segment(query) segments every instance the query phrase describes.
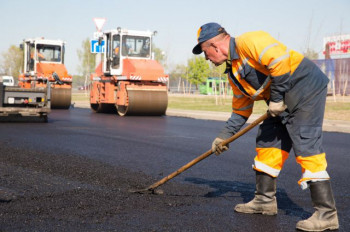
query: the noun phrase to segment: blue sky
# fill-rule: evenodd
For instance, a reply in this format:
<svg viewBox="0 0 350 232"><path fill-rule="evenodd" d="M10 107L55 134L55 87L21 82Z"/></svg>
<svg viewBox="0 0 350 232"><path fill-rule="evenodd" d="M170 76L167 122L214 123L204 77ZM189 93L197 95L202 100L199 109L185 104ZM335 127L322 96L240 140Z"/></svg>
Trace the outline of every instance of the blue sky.
<svg viewBox="0 0 350 232"><path fill-rule="evenodd" d="M102 30L112 29L119 27L137 30L157 30L158 34L153 42L168 54L168 63L170 67L179 64L186 64L187 60L192 57L192 49L196 42L196 32L201 25L210 22L219 22L233 37L248 31L259 30L264 30L268 32L292 49L303 52L307 46L319 52L322 52L323 37L338 34L350 34L350 0L267 0L263 1L255 0L246 0L242 1L230 0L211 1L205 0L178 0L174 1L160 0L66 0L57 1L43 0L0 0L0 29L1 33L0 54L6 51L12 45L19 45L24 38L43 37L50 39L61 39L67 42L66 47L66 58L65 62L69 73L76 74L79 61L76 50L81 48L82 41L87 38L91 38L96 30L93 17L103 17L107 20Z"/></svg>

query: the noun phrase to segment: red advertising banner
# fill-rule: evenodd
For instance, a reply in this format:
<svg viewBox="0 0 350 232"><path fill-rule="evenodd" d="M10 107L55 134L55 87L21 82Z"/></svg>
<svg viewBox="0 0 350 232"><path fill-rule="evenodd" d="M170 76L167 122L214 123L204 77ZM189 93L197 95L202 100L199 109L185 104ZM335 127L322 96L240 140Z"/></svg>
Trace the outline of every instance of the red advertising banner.
<svg viewBox="0 0 350 232"><path fill-rule="evenodd" d="M329 55L339 55L346 54L350 55L350 34L348 35L342 35L326 37L324 39L324 48L326 49L328 43L329 49ZM326 52L327 51L324 51L324 55Z"/></svg>

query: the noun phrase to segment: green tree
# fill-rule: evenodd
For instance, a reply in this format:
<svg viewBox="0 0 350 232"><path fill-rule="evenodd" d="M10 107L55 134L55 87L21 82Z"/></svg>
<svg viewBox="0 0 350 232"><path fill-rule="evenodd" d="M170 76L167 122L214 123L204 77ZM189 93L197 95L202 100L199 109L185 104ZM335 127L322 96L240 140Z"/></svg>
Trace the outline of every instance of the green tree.
<svg viewBox="0 0 350 232"><path fill-rule="evenodd" d="M205 82L208 77L210 73L210 68L209 64L204 57L200 56L194 56L194 57L188 60L188 73L187 78L188 76L188 81L196 86L197 90L198 88L198 84Z"/></svg>
<svg viewBox="0 0 350 232"><path fill-rule="evenodd" d="M78 72L84 77L85 77L95 70L95 60L96 54L91 53L90 50L90 40L91 39L87 38L86 39L82 41L82 45L81 49L78 49L77 52L78 57L80 61L80 64L78 68Z"/></svg>
<svg viewBox="0 0 350 232"><path fill-rule="evenodd" d="M86 84L85 81L86 78L84 76L78 75L73 75L73 87L76 88L82 86L84 86Z"/></svg>
<svg viewBox="0 0 350 232"><path fill-rule="evenodd" d="M304 56L310 59L311 60L319 59L318 58L318 53L312 49L307 49L305 53L304 51Z"/></svg>
<svg viewBox="0 0 350 232"><path fill-rule="evenodd" d="M221 77L223 78L227 77L227 74L224 73L226 68L226 64L225 63L218 66L213 65L215 64L210 64L210 74L208 74L212 77Z"/></svg>
<svg viewBox="0 0 350 232"><path fill-rule="evenodd" d="M2 53L2 57L3 61L1 65L1 69L2 69L4 73L10 75L14 77L18 77L23 67L23 52L18 46L12 45L11 45L7 52Z"/></svg>
<svg viewBox="0 0 350 232"><path fill-rule="evenodd" d="M152 47L152 51L154 54L154 59L160 63L160 65L161 63L164 69L167 68L167 63L166 65L167 58L166 53L159 48L157 47L153 44Z"/></svg>
<svg viewBox="0 0 350 232"><path fill-rule="evenodd" d="M171 78L177 79L178 78L184 77L185 76L187 71L187 67L186 66L181 64L177 64L175 68L170 72Z"/></svg>
<svg viewBox="0 0 350 232"><path fill-rule="evenodd" d="M181 83L186 76L187 68L185 65L181 64L177 64L175 68L169 73L170 81L170 88L176 88L178 92L179 90L180 92Z"/></svg>

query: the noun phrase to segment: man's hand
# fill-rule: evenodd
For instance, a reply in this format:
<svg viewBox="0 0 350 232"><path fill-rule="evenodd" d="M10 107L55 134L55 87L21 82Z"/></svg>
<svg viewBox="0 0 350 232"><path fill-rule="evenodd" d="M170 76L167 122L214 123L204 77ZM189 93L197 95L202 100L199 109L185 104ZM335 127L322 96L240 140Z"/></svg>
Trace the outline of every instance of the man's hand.
<svg viewBox="0 0 350 232"><path fill-rule="evenodd" d="M270 114L272 117L276 117L277 116L283 112L284 112L287 107L284 103L284 101L276 102L272 102L272 100L269 104L268 110Z"/></svg>
<svg viewBox="0 0 350 232"><path fill-rule="evenodd" d="M224 140L218 137L213 141L212 146L212 152L216 154L216 155L220 155L223 152L228 150L229 148L229 144L227 144L224 146L220 145Z"/></svg>

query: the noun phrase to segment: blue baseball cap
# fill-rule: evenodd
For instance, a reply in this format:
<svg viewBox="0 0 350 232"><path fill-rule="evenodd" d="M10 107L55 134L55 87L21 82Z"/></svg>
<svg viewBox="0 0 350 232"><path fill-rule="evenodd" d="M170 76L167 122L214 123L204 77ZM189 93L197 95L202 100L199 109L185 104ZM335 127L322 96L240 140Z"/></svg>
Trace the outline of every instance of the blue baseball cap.
<svg viewBox="0 0 350 232"><path fill-rule="evenodd" d="M224 32L226 30L217 23L212 23L214 22L205 24L198 29L197 34L197 38L198 44L193 48L192 53L197 55L202 53L201 44L202 43Z"/></svg>

